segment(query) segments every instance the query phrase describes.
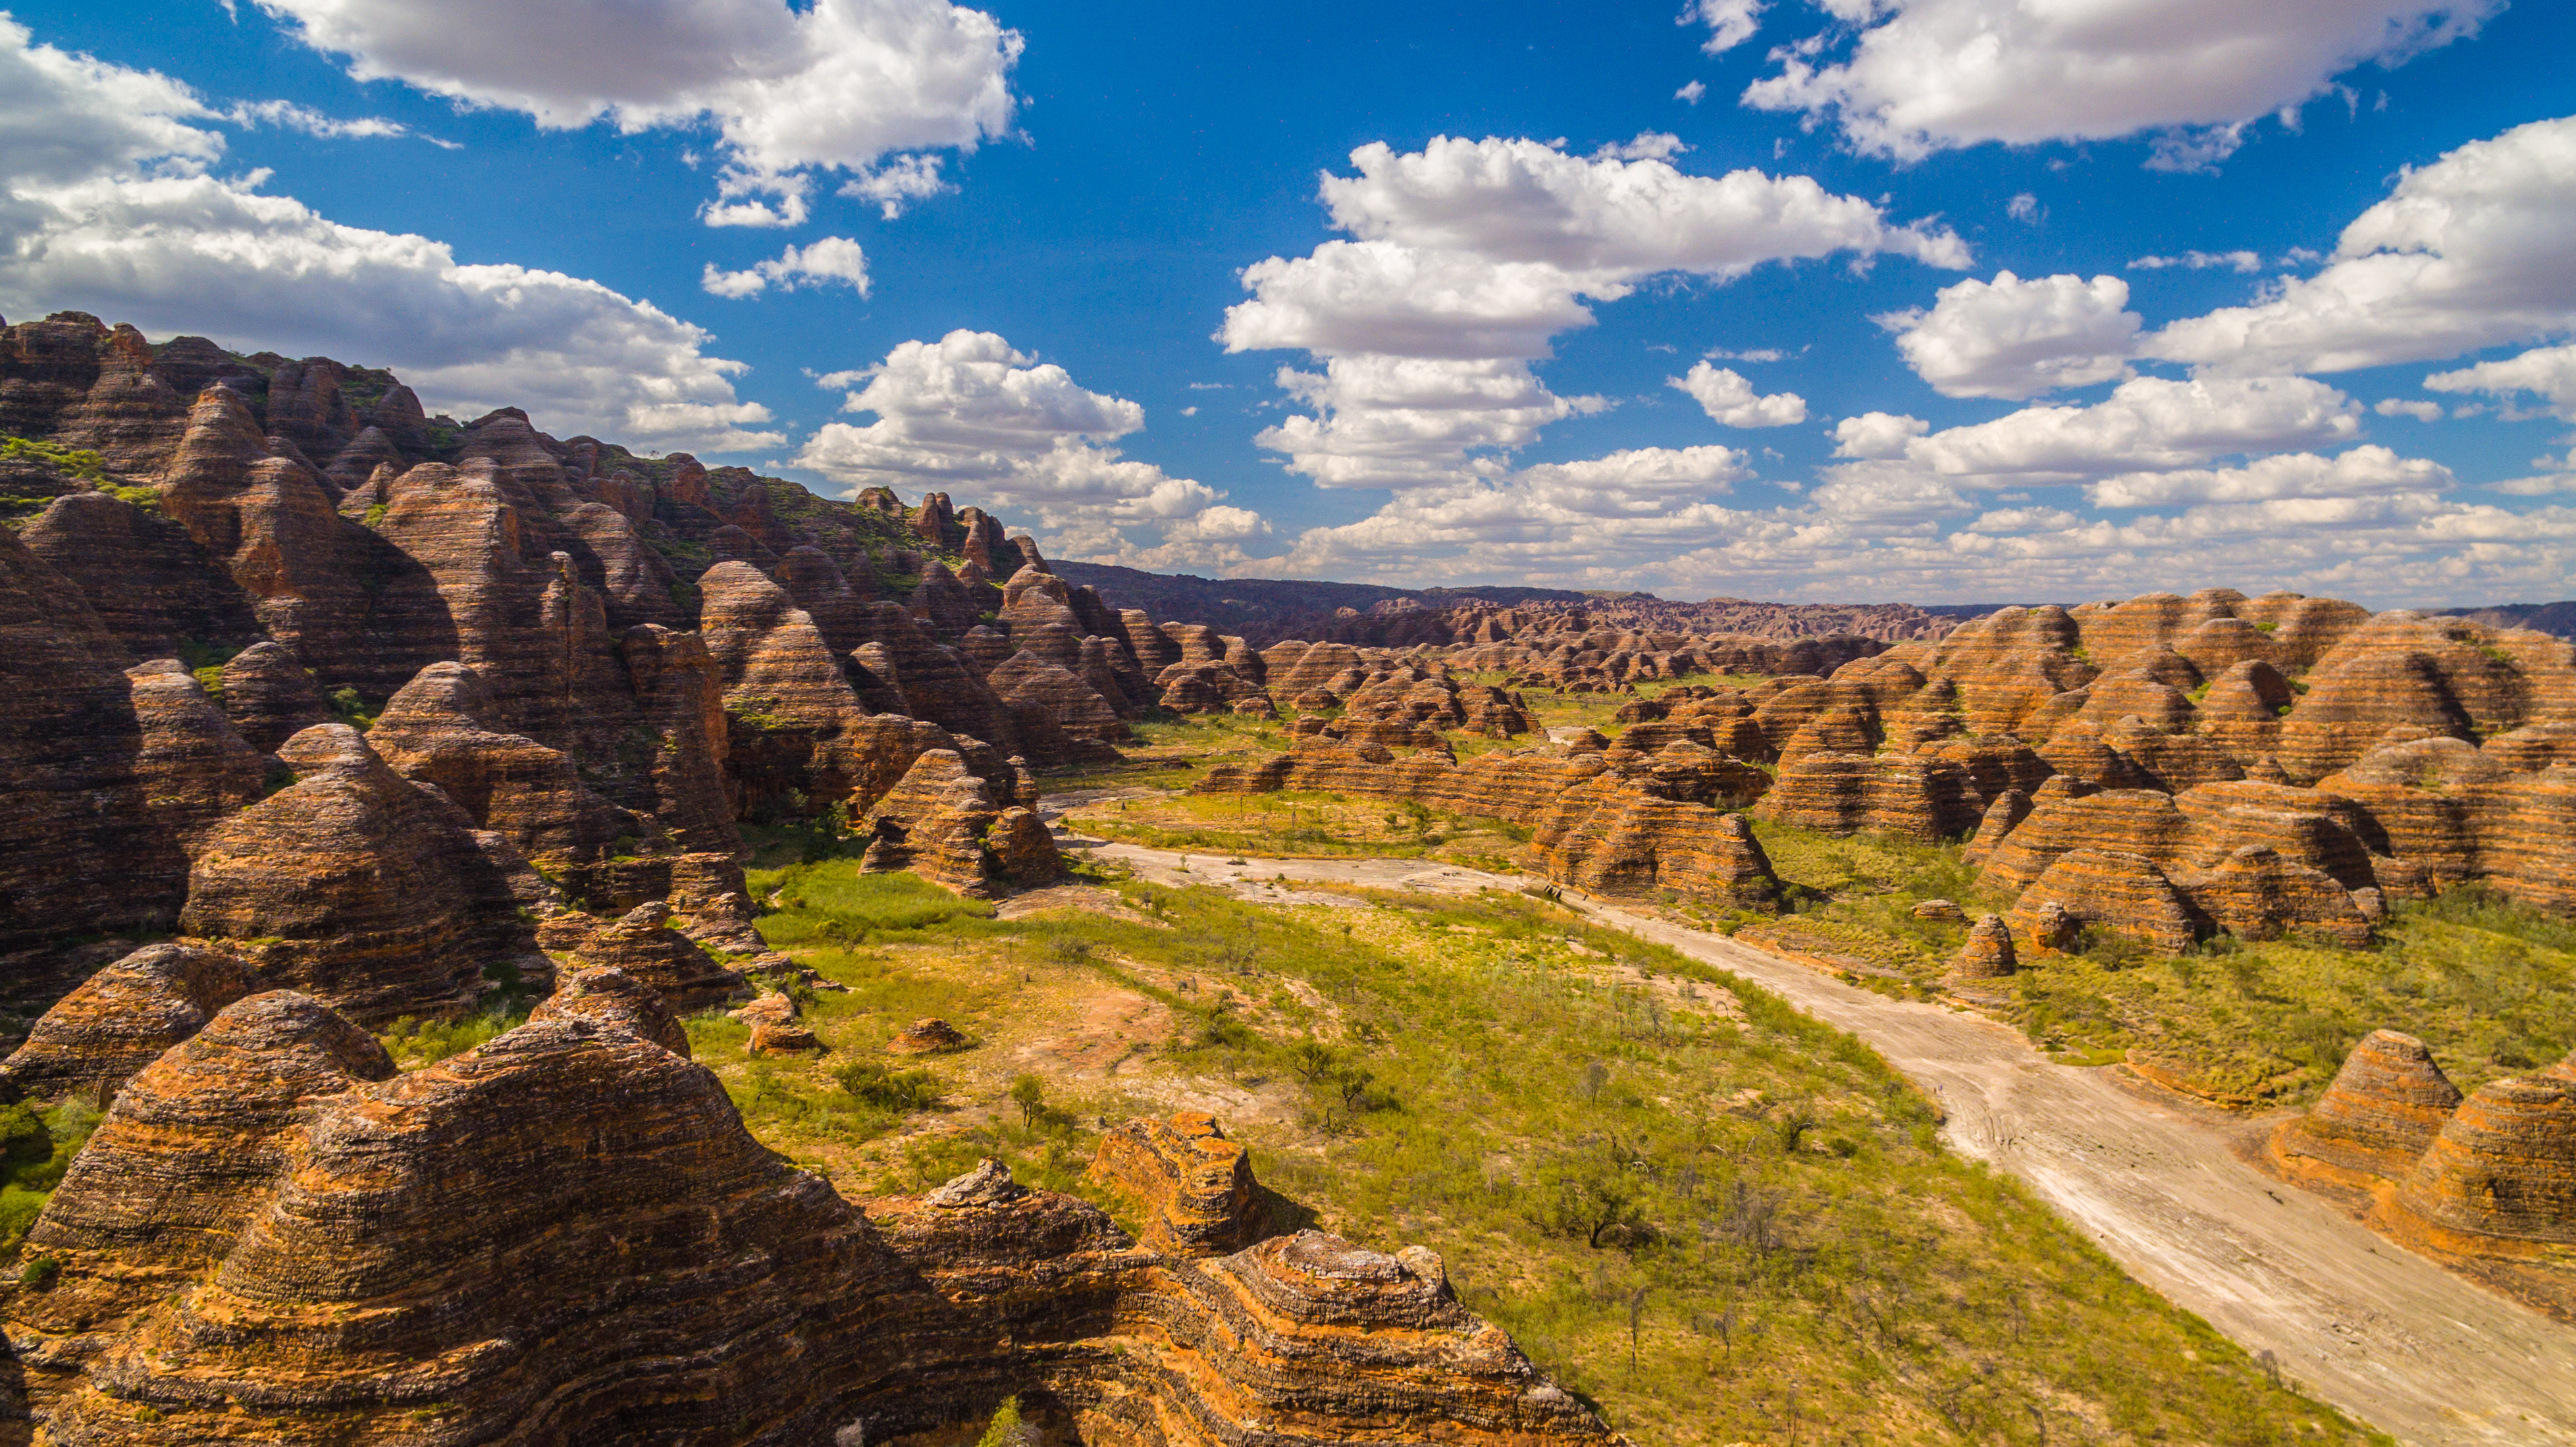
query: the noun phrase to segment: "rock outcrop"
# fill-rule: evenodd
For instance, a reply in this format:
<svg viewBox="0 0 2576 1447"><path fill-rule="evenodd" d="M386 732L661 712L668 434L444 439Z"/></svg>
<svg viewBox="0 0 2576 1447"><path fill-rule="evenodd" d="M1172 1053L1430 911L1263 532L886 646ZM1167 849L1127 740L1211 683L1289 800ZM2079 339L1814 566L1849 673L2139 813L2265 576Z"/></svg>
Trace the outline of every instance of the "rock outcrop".
<svg viewBox="0 0 2576 1447"><path fill-rule="evenodd" d="M920 755L894 788L879 797L857 824L871 839L861 866L872 872L906 869L964 894L982 894L1049 882L1064 873L1063 861L1049 831L1030 808L1016 804L997 806L987 781L969 772L953 750L931 750Z"/></svg>
<svg viewBox="0 0 2576 1447"><path fill-rule="evenodd" d="M1182 1257L1224 1256L1239 1251L1270 1234L1246 1149L1225 1137L1213 1116L1200 1112L1183 1112L1165 1120L1137 1119L1104 1134L1090 1178L1131 1198L1145 1215L1140 1244L1151 1250Z"/></svg>
<svg viewBox="0 0 2576 1447"><path fill-rule="evenodd" d="M670 926L671 907L658 899L638 905L616 920L595 930L571 951L571 964L577 972L613 971L636 983L649 987L673 1013L689 1013L751 993L745 976L716 962L699 944Z"/></svg>
<svg viewBox="0 0 2576 1447"><path fill-rule="evenodd" d="M1087 1203L1019 1185L994 1161L923 1196L873 1201L865 1215L748 1136L716 1079L638 1028L652 998L600 975L572 986L585 1005L538 1018L464 1054L399 1077L375 1041L307 997L275 991L238 1002L134 1079L29 1234L59 1268L49 1290L16 1292L7 1307L29 1410L56 1443L275 1441L810 1443L857 1431L883 1440L981 1422L1005 1395L1030 1392L1056 1404L1085 1441L1261 1440L1299 1447L1396 1436L1482 1447L1568 1447L1619 1440L1453 1297L1436 1255L1413 1247L1390 1257L1311 1230L1207 1257L1143 1248Z"/></svg>
<svg viewBox="0 0 2576 1447"><path fill-rule="evenodd" d="M38 1018L24 1042L0 1066L0 1089L12 1098L57 1099L79 1096L104 1105L134 1076L173 1047L197 1034L217 1012L253 991L252 979L243 959L232 953L176 941L144 947L99 971Z"/></svg>
<svg viewBox="0 0 2576 1447"><path fill-rule="evenodd" d="M2353 1186L2405 1180L2461 1104L2461 1094L2441 1070L2423 1040L2385 1028L2371 1033L2353 1048L2326 1092L2309 1112L2276 1128L2268 1140L2269 1157L2289 1174Z"/></svg>
<svg viewBox="0 0 2576 1447"><path fill-rule="evenodd" d="M2469 1094L2444 1125L2376 1219L2401 1240L2464 1256L2576 1263L2576 1178L2576 1082L2545 1075L2494 1081Z"/></svg>
<svg viewBox="0 0 2576 1447"><path fill-rule="evenodd" d="M1954 958L1949 972L1951 980L1972 983L2010 976L2016 971L2018 962L2011 928L2001 916L1989 913L1980 916L1970 930L1967 940Z"/></svg>
<svg viewBox="0 0 2576 1447"><path fill-rule="evenodd" d="M435 788L406 781L387 767L354 729L325 724L296 735L279 752L298 781L214 825L197 850L179 923L182 933L224 944L247 957L261 986L300 989L361 1022L453 1014L474 1008L494 980L519 979L541 984L551 973L511 887L508 856L495 860L462 811Z"/></svg>

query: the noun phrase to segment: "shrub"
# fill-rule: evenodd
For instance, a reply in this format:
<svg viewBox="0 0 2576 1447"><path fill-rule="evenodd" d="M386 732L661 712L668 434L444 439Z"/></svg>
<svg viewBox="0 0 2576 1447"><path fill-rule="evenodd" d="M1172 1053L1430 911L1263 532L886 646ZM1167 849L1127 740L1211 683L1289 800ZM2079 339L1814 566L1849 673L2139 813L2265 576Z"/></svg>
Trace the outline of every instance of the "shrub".
<svg viewBox="0 0 2576 1447"><path fill-rule="evenodd" d="M1023 1074L1013 1080L1007 1096L1022 1112L1024 1124L1034 1127L1045 1113L1047 1108L1044 1098L1044 1083L1035 1075Z"/></svg>
<svg viewBox="0 0 2576 1447"><path fill-rule="evenodd" d="M846 1094L867 1105L899 1114L938 1106L944 1094L940 1082L932 1072L920 1069L895 1070L876 1060L852 1059L833 1070L833 1078Z"/></svg>

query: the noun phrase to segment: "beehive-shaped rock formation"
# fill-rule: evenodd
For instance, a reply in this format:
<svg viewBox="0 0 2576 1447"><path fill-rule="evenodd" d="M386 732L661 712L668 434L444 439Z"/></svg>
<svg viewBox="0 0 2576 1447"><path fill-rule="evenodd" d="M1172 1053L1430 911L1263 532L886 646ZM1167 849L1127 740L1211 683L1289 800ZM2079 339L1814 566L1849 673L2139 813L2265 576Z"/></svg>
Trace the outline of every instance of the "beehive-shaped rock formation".
<svg viewBox="0 0 2576 1447"><path fill-rule="evenodd" d="M671 1011L686 1013L749 994L749 984L740 973L722 966L695 942L670 926L671 908L659 900L640 904L615 921L596 929L572 951L571 962L578 971L617 971L631 981L651 988Z"/></svg>
<svg viewBox="0 0 2576 1447"><path fill-rule="evenodd" d="M362 1022L457 1013L476 1005L492 977L510 973L541 983L551 971L512 890L505 864L487 855L466 816L440 792L394 775L352 728L323 724L289 739L278 755L299 775L296 783L225 819L208 832L196 855L180 926L187 935L226 942L249 958L261 985L302 989Z"/></svg>
<svg viewBox="0 0 2576 1447"><path fill-rule="evenodd" d="M1970 930L1968 938L1953 960L1949 973L1951 980L1972 983L2010 976L2017 969L2017 956L2010 927L2002 917L1989 913L1980 916Z"/></svg>
<svg viewBox="0 0 2576 1447"><path fill-rule="evenodd" d="M2468 1096L2437 1135L2378 1218L2393 1235L2462 1255L2576 1262L2576 1179L2576 1082L2544 1075L2491 1081Z"/></svg>
<svg viewBox="0 0 2576 1447"><path fill-rule="evenodd" d="M2354 1047L2325 1093L2308 1113L2276 1128L2269 1140L2270 1157L2292 1175L2308 1175L2350 1186L2405 1179L2461 1104L2461 1094L2440 1069L2423 1040L2385 1028L2371 1033Z"/></svg>
<svg viewBox="0 0 2576 1447"><path fill-rule="evenodd" d="M177 942L148 945L106 967L57 1003L36 1021L25 1041L0 1066L0 1086L14 1097L54 1099L78 1095L103 1103L166 1051L197 1033L221 1009L251 992L252 982L244 961L233 953Z"/></svg>

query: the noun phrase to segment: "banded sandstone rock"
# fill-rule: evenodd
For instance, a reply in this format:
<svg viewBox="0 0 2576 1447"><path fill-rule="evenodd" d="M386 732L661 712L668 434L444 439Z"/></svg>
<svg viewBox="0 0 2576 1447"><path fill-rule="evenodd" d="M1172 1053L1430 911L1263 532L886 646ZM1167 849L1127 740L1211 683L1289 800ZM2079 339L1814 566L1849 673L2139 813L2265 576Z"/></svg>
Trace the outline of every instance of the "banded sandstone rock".
<svg viewBox="0 0 2576 1447"><path fill-rule="evenodd" d="M693 1055L686 1031L664 991L620 967L605 965L571 969L564 975L554 993L538 1004L528 1017L531 1023L563 1019L587 1019L605 1023L659 1045L684 1060Z"/></svg>
<svg viewBox="0 0 2576 1447"><path fill-rule="evenodd" d="M2058 855L2017 899L2006 917L2016 935L2042 948L2063 946L2050 938L2061 929L2047 913L2050 905L2077 921L2135 938L2167 953L2180 953L2210 931L2206 914L2168 878L2152 859L2136 853L2080 847Z"/></svg>
<svg viewBox="0 0 2576 1447"><path fill-rule="evenodd" d="M2462 1102L2460 1093L2441 1070L2423 1040L2385 1028L2371 1033L2354 1047L2314 1109L2276 1129L2268 1140L2271 1158L2293 1174L2308 1174L2351 1186L2405 1179Z"/></svg>
<svg viewBox="0 0 2576 1447"><path fill-rule="evenodd" d="M271 752L303 729L332 721L333 717L314 678L289 649L276 642L263 640L243 650L222 667L222 707L246 741L261 752Z"/></svg>
<svg viewBox="0 0 2576 1447"><path fill-rule="evenodd" d="M297 783L219 822L205 835L190 873L181 931L211 941L228 941L252 960L259 983L305 990L361 1022L458 1013L474 1006L487 988L486 970L543 981L549 973L503 867L485 854L466 815L436 790L396 776L346 725L325 725L303 731L281 748L280 756L298 775Z"/></svg>
<svg viewBox="0 0 2576 1447"><path fill-rule="evenodd" d="M0 1086L13 1098L55 1099L79 1095L105 1104L135 1075L173 1047L197 1034L217 1012L253 991L245 961L230 952L177 942L149 945L100 970L38 1019L24 1042L0 1066Z"/></svg>
<svg viewBox="0 0 2576 1447"><path fill-rule="evenodd" d="M751 987L741 974L721 965L694 941L670 926L671 908L660 900L638 905L617 920L592 932L572 953L571 964L581 971L614 970L652 989L673 1012L687 1013L748 994Z"/></svg>
<svg viewBox="0 0 2576 1447"><path fill-rule="evenodd" d="M965 1035L943 1019L927 1017L911 1023L889 1040L886 1048L889 1053L904 1055L940 1054L967 1048L970 1043Z"/></svg>
<svg viewBox="0 0 2576 1447"><path fill-rule="evenodd" d="M2566 1248L2576 1245L2576 1082L2544 1075L2493 1081L2469 1095L2445 1124L2378 1218L2401 1240L2418 1241L2464 1255L2576 1260Z"/></svg>
<svg viewBox="0 0 2576 1447"><path fill-rule="evenodd" d="M1212 1115L1185 1111L1167 1120L1137 1119L1104 1134L1089 1179L1126 1193L1147 1213L1140 1244L1151 1250L1182 1257L1223 1256L1242 1249L1268 1236L1266 1217L1245 1147L1226 1138Z"/></svg>
<svg viewBox="0 0 2576 1447"><path fill-rule="evenodd" d="M1967 940L1952 961L1949 974L1956 981L1973 982L2005 977L2014 973L2018 965L2011 929L2002 917L1990 913L1982 915L1971 928Z"/></svg>
<svg viewBox="0 0 2576 1447"><path fill-rule="evenodd" d="M1402 1433L1474 1447L1558 1447L1617 1441L1493 1329L1456 1305L1437 1257L1414 1248L1386 1257L1316 1233L1269 1239L1233 1256L1192 1260L1140 1249L1087 1203L1017 1185L996 1161L923 1196L874 1202L867 1217L751 1140L713 1076L607 1015L537 1019L477 1049L397 1079L375 1042L306 999L277 993L241 1002L134 1082L39 1221L34 1235L63 1265L53 1291L18 1294L9 1306L32 1407L53 1441L613 1442L800 1444L856 1428L880 1439L981 1421L1004 1394L1043 1389L1087 1440L1152 1441L1155 1422L1193 1424L1191 1440L1263 1439L1303 1447ZM545 1341L543 1352L491 1350L490 1342ZM135 1175L138 1148L163 1169Z"/></svg>

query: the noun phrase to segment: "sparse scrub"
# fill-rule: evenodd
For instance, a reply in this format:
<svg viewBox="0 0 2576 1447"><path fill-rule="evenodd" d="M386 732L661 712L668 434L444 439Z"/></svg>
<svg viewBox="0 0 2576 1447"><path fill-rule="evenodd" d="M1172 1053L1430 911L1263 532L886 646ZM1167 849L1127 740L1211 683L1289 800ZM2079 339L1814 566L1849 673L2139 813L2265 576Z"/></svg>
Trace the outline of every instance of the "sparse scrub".
<svg viewBox="0 0 2576 1447"><path fill-rule="evenodd" d="M1068 911L1009 921L956 912L862 948L798 946L799 957L852 991L821 996L808 1021L852 1055L917 1013L939 1013L993 1044L943 1061L949 1111L934 1131L862 1109L817 1066L743 1060L740 1026L701 1016L690 1032L763 1139L799 1160L829 1159L847 1191L920 1192L998 1155L1021 1181L1123 1209L1083 1177L1103 1127L1158 1106L1119 1092L1134 1071L1283 1103L1224 1118L1228 1133L1252 1146L1262 1182L1342 1235L1382 1250L1418 1242L1441 1253L1459 1295L1636 1440L1699 1444L1789 1440L1793 1406L1801 1441L2041 1442L2025 1403L2048 1402L2047 1439L2127 1442L2358 1443L2372 1438L2271 1380L2247 1355L2133 1282L2011 1180L1940 1150L1932 1107L1873 1053L1744 981L1518 893L1439 901L1344 890L1345 907L1264 908L1215 891L1116 882L1126 914ZM1170 1012L1164 1042L1112 1075L1070 1073L1020 1041L1052 1029L1023 992L1053 985L1141 997ZM764 925L807 932L827 889L809 887Z"/></svg>

